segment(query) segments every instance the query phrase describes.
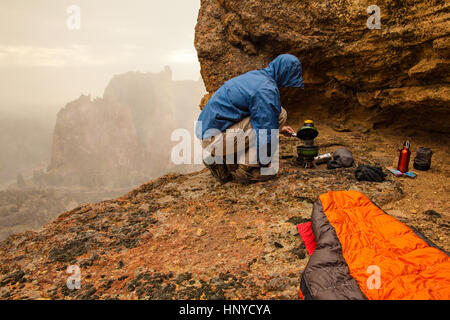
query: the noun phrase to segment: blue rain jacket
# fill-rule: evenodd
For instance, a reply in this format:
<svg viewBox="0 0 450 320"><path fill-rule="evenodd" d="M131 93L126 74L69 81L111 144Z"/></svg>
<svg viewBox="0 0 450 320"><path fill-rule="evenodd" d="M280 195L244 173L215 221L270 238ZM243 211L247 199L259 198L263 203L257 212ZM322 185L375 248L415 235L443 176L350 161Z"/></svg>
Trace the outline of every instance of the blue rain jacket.
<svg viewBox="0 0 450 320"><path fill-rule="evenodd" d="M202 125L197 124L195 132L197 137L202 140L212 136L206 131L209 129L217 129L223 132L232 125L249 116L250 116L250 121L258 136L257 143L258 150L263 146L259 143L259 129L267 129L267 144L268 156L271 157L270 153L271 129L278 129L278 118L281 111L281 104L279 88L288 87L298 87L303 88L302 67L300 62L297 57L289 54L282 54L272 61L267 68L251 71L231 79L226 82L215 92L201 112L198 120Z"/></svg>

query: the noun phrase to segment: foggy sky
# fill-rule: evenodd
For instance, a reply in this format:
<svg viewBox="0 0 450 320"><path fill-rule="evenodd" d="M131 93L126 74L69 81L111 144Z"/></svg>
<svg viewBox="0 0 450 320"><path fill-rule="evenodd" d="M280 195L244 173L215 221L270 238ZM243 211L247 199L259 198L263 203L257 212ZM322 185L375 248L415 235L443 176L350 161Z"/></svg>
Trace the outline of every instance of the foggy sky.
<svg viewBox="0 0 450 320"><path fill-rule="evenodd" d="M200 0L171 0L167 1L143 0L0 0L0 110L18 111L22 108L31 107L38 112L62 107L66 103L79 97L81 93L102 96L105 87L114 74L130 71L160 72L166 64L171 66L174 79L200 79L200 69L193 43L194 39L194 32ZM81 10L81 30L69 30L66 23L69 16L66 9L71 5L78 5Z"/></svg>

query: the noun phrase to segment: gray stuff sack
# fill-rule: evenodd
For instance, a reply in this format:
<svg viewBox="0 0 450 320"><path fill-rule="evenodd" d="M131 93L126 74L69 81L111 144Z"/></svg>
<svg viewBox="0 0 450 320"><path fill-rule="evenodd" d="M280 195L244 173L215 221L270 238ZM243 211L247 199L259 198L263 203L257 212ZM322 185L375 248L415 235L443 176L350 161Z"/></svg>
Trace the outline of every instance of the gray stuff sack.
<svg viewBox="0 0 450 320"><path fill-rule="evenodd" d="M351 151L345 148L340 148L333 153L333 160L328 161L327 166L328 169L334 169L344 167L349 167L353 166L354 161L353 156Z"/></svg>

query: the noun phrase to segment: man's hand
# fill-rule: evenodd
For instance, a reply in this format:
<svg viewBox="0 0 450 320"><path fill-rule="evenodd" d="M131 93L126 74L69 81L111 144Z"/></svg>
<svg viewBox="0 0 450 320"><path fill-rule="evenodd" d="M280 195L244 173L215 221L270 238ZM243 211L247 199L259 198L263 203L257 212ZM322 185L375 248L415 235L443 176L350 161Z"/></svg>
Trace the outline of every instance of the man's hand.
<svg viewBox="0 0 450 320"><path fill-rule="evenodd" d="M293 136L295 135L295 131L289 126L283 126L280 131L280 133L288 137Z"/></svg>

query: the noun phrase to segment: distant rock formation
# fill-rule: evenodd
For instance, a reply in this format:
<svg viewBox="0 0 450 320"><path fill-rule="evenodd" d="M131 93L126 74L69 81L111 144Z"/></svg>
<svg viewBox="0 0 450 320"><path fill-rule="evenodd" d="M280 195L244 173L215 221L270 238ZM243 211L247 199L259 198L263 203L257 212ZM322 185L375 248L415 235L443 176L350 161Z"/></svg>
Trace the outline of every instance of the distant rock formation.
<svg viewBox="0 0 450 320"><path fill-rule="evenodd" d="M441 0L425 1L410 0L404 1L384 1L380 3L381 29L369 29L366 23L369 16L366 9L375 3L371 1L331 1L309 0L305 1L211 0L202 0L196 30L195 45L197 49L203 77L207 91L213 92L228 79L250 70L264 67L280 53L290 53L299 57L304 67L305 90L282 90L283 103L291 114L290 119L298 119L304 116L329 118L340 124L359 123L369 129L385 126L399 125L450 133L450 75L449 57L450 51L450 2Z"/></svg>
<svg viewBox="0 0 450 320"><path fill-rule="evenodd" d="M196 106L204 92L202 81L173 81L171 69L167 66L163 72L156 74L150 73L130 72L113 77L106 89L103 97L92 100L90 96L82 96L77 100L66 105L58 114L54 132L51 162L45 179L49 185L64 186L76 186L105 189L118 188L137 185L147 180L172 170L177 171L170 163L170 133L177 128L182 127L192 130L194 121L198 112Z"/></svg>

